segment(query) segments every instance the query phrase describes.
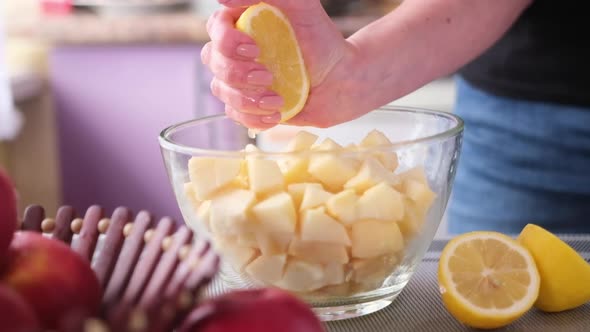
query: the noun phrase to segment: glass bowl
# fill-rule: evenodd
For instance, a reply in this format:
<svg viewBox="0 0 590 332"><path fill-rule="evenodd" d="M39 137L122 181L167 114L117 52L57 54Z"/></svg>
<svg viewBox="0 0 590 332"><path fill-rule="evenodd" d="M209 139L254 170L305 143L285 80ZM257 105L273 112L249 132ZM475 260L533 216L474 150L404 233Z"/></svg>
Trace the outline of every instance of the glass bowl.
<svg viewBox="0 0 590 332"><path fill-rule="evenodd" d="M250 138L247 129L223 115L210 116L174 125L162 131L159 140L166 169L185 222L198 233L208 237L222 258L220 280L227 289L273 286L289 290L307 301L322 320L346 319L377 311L392 303L409 281L432 241L443 216L451 191L462 142L463 121L453 114L422 109L387 106L349 122L328 128L299 127L280 125Z"/></svg>

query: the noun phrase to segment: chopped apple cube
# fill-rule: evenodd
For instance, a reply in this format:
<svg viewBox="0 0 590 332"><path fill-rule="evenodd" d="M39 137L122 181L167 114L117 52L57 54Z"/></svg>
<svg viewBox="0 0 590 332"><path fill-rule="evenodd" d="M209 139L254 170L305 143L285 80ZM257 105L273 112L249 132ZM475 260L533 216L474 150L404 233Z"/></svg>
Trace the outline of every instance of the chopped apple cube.
<svg viewBox="0 0 590 332"><path fill-rule="evenodd" d="M402 180L410 179L415 180L421 183L427 184L428 182L426 174L424 168L420 166L419 166L412 168L405 171L397 175ZM404 181L400 181L401 184Z"/></svg>
<svg viewBox="0 0 590 332"><path fill-rule="evenodd" d="M288 152L295 152L304 151L310 149L311 147L316 141L318 137L317 135L310 133L306 131L299 131L291 141L287 145L285 151Z"/></svg>
<svg viewBox="0 0 590 332"><path fill-rule="evenodd" d="M348 181L345 183L344 188L353 189L358 193L361 194L370 188L382 182L392 184L396 182L397 180L393 174L374 158L368 157L363 163L358 173Z"/></svg>
<svg viewBox="0 0 590 332"><path fill-rule="evenodd" d="M326 214L324 207L304 211L302 220L301 221L301 239L307 241L337 244L348 246L352 243L345 227L336 220Z"/></svg>
<svg viewBox="0 0 590 332"><path fill-rule="evenodd" d="M407 199L404 216L398 223L400 230L405 238L408 239L415 235L420 231L424 221L424 214L418 213L418 209L415 207L415 203Z"/></svg>
<svg viewBox="0 0 590 332"><path fill-rule="evenodd" d="M352 256L358 258L369 258L379 256L385 254L396 253L404 248L404 242L402 234L396 222L373 220L363 220L352 225L351 237L352 241Z"/></svg>
<svg viewBox="0 0 590 332"><path fill-rule="evenodd" d="M211 236L212 238L211 245L216 251L221 252L225 246L233 241L235 241L235 236L231 235L220 235L212 234Z"/></svg>
<svg viewBox="0 0 590 332"><path fill-rule="evenodd" d="M205 200L207 201L203 201L199 206L197 210L197 217L200 219L209 219L210 215L211 208L212 202L211 200Z"/></svg>
<svg viewBox="0 0 590 332"><path fill-rule="evenodd" d="M308 262L296 259L290 259L286 265L283 278L278 284L279 287L296 292L309 292L320 288L325 285L325 281L324 270L320 264Z"/></svg>
<svg viewBox="0 0 590 332"><path fill-rule="evenodd" d="M324 265L325 285L337 285L343 283L345 280L344 265L337 262L331 262Z"/></svg>
<svg viewBox="0 0 590 332"><path fill-rule="evenodd" d="M360 145L363 147L376 147L391 146L392 142L381 132L377 130L373 130L367 134L367 135L362 141ZM398 158L396 152L382 151L378 151L373 154L379 161L383 167L390 171L394 171L398 165Z"/></svg>
<svg viewBox="0 0 590 332"><path fill-rule="evenodd" d="M219 245L219 251L224 260L224 261L228 262L231 267L238 272L243 272L246 266L256 258L260 253L254 248L242 246L236 244L228 240L227 240L220 244Z"/></svg>
<svg viewBox="0 0 590 332"><path fill-rule="evenodd" d="M192 182L188 182L184 184L184 194L187 200L191 205L195 211L197 210L201 203L196 197L196 194L194 190Z"/></svg>
<svg viewBox="0 0 590 332"><path fill-rule="evenodd" d="M294 235L290 233L273 233L257 232L256 235L257 247L259 248L263 255L272 255L283 254L287 253L289 245Z"/></svg>
<svg viewBox="0 0 590 332"><path fill-rule="evenodd" d="M203 225L207 231L211 231L210 216L211 206L211 202L212 201L208 200L207 201L203 201L199 206L196 213L198 221L203 224Z"/></svg>
<svg viewBox="0 0 590 332"><path fill-rule="evenodd" d="M249 180L248 175L247 162L244 160L242 160L240 171L237 177L226 186L227 187L239 189L249 189Z"/></svg>
<svg viewBox="0 0 590 332"><path fill-rule="evenodd" d="M244 229L240 230L240 233L236 235L235 242L237 245L241 246L254 248L258 248L258 243L256 239L256 235L255 228L254 224L252 223L249 228Z"/></svg>
<svg viewBox="0 0 590 332"><path fill-rule="evenodd" d="M433 202L436 196L436 194L429 188L427 184L413 179L405 179L402 184L402 190L408 198L409 197L414 203L415 201L416 206L424 210L428 210Z"/></svg>
<svg viewBox="0 0 590 332"><path fill-rule="evenodd" d="M350 143L348 144L343 148L349 151L356 151L358 150L358 146L357 145L353 143Z"/></svg>
<svg viewBox="0 0 590 332"><path fill-rule="evenodd" d="M392 172L396 170L399 164L398 155L394 152L382 151L378 151L374 153L374 155L385 168Z"/></svg>
<svg viewBox="0 0 590 332"><path fill-rule="evenodd" d="M383 255L378 257L366 259L356 259L352 260L350 265L353 270L352 280L356 282L371 285L376 288L389 276L394 272L399 263L397 256L393 254Z"/></svg>
<svg viewBox="0 0 590 332"><path fill-rule="evenodd" d="M219 235L234 235L238 234L244 230L248 221L247 215L249 210L256 200L256 196L252 191L241 189L233 189L222 193L217 196L211 201L210 213L210 226L213 233Z"/></svg>
<svg viewBox="0 0 590 332"><path fill-rule="evenodd" d="M283 175L277 164L274 160L265 159L253 157L249 157L247 160L247 166L250 189L257 193L266 193L276 191L283 189L284 183Z"/></svg>
<svg viewBox="0 0 590 332"><path fill-rule="evenodd" d="M226 158L196 157L192 157L189 161L188 170L189 168L189 176L193 185L196 199L200 201L209 199L212 194L213 194L236 179L240 173L242 166L242 159Z"/></svg>
<svg viewBox="0 0 590 332"><path fill-rule="evenodd" d="M316 151L330 151L339 150L343 148L340 144L337 143L333 140L329 138L325 138L320 144L316 144L311 147L311 150Z"/></svg>
<svg viewBox="0 0 590 332"><path fill-rule="evenodd" d="M320 181L329 190L334 192L340 190L347 181L356 175L357 170L359 167L359 161L353 159L340 157L334 154L320 153L322 154L312 155L310 158L308 170L310 174Z"/></svg>
<svg viewBox="0 0 590 332"><path fill-rule="evenodd" d="M296 226L296 211L290 195L285 192L281 192L272 196L271 196L257 204L252 208L252 212L255 217L262 232L284 234L294 234Z"/></svg>
<svg viewBox="0 0 590 332"><path fill-rule="evenodd" d="M292 183L294 184L289 184L287 188L288 193L290 194L293 200L296 207L300 206L303 199L303 196L307 187L313 187L319 190L320 189L324 190L323 189L322 185L318 183Z"/></svg>
<svg viewBox="0 0 590 332"><path fill-rule="evenodd" d="M283 272L287 258L286 255L271 255L273 256L260 255L247 265L245 270L247 274L256 279L264 283L270 284L274 284L280 281L283 276Z"/></svg>
<svg viewBox="0 0 590 332"><path fill-rule="evenodd" d="M197 215L196 221L191 219L187 221L187 225L194 230L198 230L201 223L205 228L208 232L210 230L209 226L208 215L206 219L204 219L199 216L199 210L203 203L195 198L195 194L192 183L189 182L184 184L183 189L184 187L184 196L186 201L190 205L192 209Z"/></svg>
<svg viewBox="0 0 590 332"><path fill-rule="evenodd" d="M317 207L324 204L332 195L332 194L324 190L320 185L319 189L318 186L307 186L305 189L302 200L300 206L300 210L308 209Z"/></svg>
<svg viewBox="0 0 590 332"><path fill-rule="evenodd" d="M403 217L404 213L403 195L401 194L386 183L383 182L367 190L359 199L357 205L358 214L360 219L374 219L388 221L398 221Z"/></svg>
<svg viewBox="0 0 590 332"><path fill-rule="evenodd" d="M309 162L308 158L306 158L299 156L295 156L291 157L286 157L278 160L277 162L280 169L283 175L285 183L309 182L313 180L313 176L308 172L308 166Z"/></svg>
<svg viewBox="0 0 590 332"><path fill-rule="evenodd" d="M331 285L327 285L320 290L320 291L322 295L335 296L343 297L351 295L355 293L354 289L351 287L351 283L347 282L345 276L345 282L339 284Z"/></svg>
<svg viewBox="0 0 590 332"><path fill-rule="evenodd" d="M358 220L357 209L357 203L359 198L355 192L355 190L349 189L340 192L332 196L327 200L326 204L326 208L329 214L337 219L344 224L349 225L357 221Z"/></svg>
<svg viewBox="0 0 590 332"><path fill-rule="evenodd" d="M364 139L361 141L360 146L365 147L387 146L392 144L392 142L381 132L375 129L374 129L366 135Z"/></svg>
<svg viewBox="0 0 590 332"><path fill-rule="evenodd" d="M313 263L326 263L335 262L341 264L348 263L349 259L345 245L305 241L298 238L293 238L288 249L288 253L291 255Z"/></svg>

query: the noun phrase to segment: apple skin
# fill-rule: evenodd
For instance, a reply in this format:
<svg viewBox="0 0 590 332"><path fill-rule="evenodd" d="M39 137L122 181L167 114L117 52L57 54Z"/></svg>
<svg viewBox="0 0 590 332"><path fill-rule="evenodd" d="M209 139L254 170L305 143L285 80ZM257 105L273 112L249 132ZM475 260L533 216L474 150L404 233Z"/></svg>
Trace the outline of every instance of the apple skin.
<svg viewBox="0 0 590 332"><path fill-rule="evenodd" d="M13 234L17 228L17 206L16 191L12 182L6 173L0 168L0 266L3 261L13 236Z"/></svg>
<svg viewBox="0 0 590 332"><path fill-rule="evenodd" d="M95 274L88 263L68 246L60 241L48 238L38 233L27 231L19 231L14 234L14 238L9 248L6 263L0 277L0 281L17 292L32 306L44 329L55 329L65 321L82 315L91 316L97 313L102 295L102 290Z"/></svg>
<svg viewBox="0 0 590 332"><path fill-rule="evenodd" d="M293 295L285 291L274 288L262 288L260 289L234 291L208 300L197 307L186 319L179 332L230 332L234 331L247 332L325 332L323 325L308 306Z"/></svg>
<svg viewBox="0 0 590 332"><path fill-rule="evenodd" d="M17 293L13 290L0 284L0 327L2 331L19 332L39 332L41 331L38 320L31 306Z"/></svg>

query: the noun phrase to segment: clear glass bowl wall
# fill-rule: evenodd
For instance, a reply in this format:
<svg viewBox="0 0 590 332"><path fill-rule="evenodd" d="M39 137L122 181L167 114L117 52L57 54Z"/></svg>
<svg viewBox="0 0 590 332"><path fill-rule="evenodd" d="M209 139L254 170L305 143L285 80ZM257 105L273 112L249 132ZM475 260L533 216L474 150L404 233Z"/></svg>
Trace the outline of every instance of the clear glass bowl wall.
<svg viewBox="0 0 590 332"><path fill-rule="evenodd" d="M392 107L385 107L352 121L329 128L291 127L282 125L257 135L255 140L249 139L245 128L222 115L198 119L172 126L164 130L160 137L161 150L170 181L186 223L200 234L209 238L224 258L220 278L227 288L245 288L263 286L273 286L285 288L295 292L309 302L324 320L338 319L361 315L378 310L391 303L408 282L432 241L443 216L450 194L461 147L463 124L460 118L448 113L419 109ZM376 130L386 135L392 144L386 147L346 149L328 153L339 158L355 159L360 166L373 156L393 153L397 154L398 165L394 170L390 170L392 178L402 181L409 174L422 174L429 189L435 194L434 199L410 233L408 227L398 220L403 240L402 249L370 260L354 258L354 249L347 247L347 257L344 261L335 258L344 268L345 277L339 282L316 287L311 291L298 291L285 283L264 281L250 273L242 266L236 271L234 254L246 255L243 250L234 248L230 250L216 237L199 217L193 197L187 197L186 184L191 182L188 167L190 158L207 158L236 159L258 158L276 161L297 157L311 158L329 152L309 151L294 153L282 153L285 144L280 138L301 130L317 135L319 144L327 137L345 147L351 144L359 145L370 131ZM298 283L325 277L320 271L332 262L318 265L293 265L291 271ZM289 242L282 263L283 274L290 259L298 260L289 255ZM255 144L263 151L243 152L246 144ZM301 215L297 212L298 223L294 237L301 231ZM334 195L344 190L324 187L324 189ZM392 186L404 194L399 183ZM345 224L349 236L353 226ZM412 211L406 204L404 216ZM327 253L318 246L316 252ZM253 248L260 256L262 250ZM405 195L404 202L411 201ZM245 218L254 218L249 213ZM378 237L377 242L386 240ZM364 232L357 232L356 237ZM258 201L266 199L258 197Z"/></svg>

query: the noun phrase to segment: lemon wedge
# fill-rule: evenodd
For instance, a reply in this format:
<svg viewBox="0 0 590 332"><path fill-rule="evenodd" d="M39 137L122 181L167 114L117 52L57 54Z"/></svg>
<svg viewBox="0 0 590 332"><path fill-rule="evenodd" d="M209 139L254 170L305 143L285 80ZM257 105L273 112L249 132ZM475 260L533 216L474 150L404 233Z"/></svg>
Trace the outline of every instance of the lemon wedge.
<svg viewBox="0 0 590 332"><path fill-rule="evenodd" d="M257 61L265 65L273 75L274 79L270 88L284 99L284 106L280 109L281 117L281 122L285 122L299 113L304 107L308 97L310 88L310 81L299 45L293 29L287 17L276 7L263 3L248 7L236 22L236 28L252 37L260 49L260 54Z"/></svg>
<svg viewBox="0 0 590 332"><path fill-rule="evenodd" d="M438 273L439 285L445 307L456 319L469 326L484 329L498 328L507 325L520 317L532 307L538 295L540 284L540 278L534 259L527 249L511 238L500 233L492 232L473 232L457 236L448 243L441 254Z"/></svg>
<svg viewBox="0 0 590 332"><path fill-rule="evenodd" d="M536 308L548 312L560 312L578 307L590 301L590 265L572 248L556 236L539 226L530 223L524 228L517 240L530 251L537 265L541 278L539 296L535 304Z"/></svg>

